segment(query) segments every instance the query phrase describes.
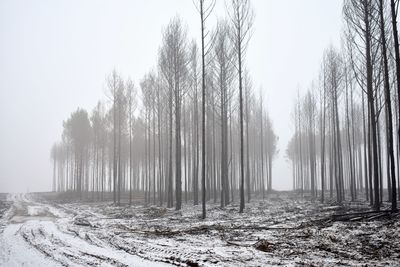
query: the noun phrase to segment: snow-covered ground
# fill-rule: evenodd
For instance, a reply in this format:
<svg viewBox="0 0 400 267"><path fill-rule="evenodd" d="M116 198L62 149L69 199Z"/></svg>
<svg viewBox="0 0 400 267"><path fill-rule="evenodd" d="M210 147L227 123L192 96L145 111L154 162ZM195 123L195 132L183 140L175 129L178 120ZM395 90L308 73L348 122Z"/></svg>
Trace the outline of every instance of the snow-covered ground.
<svg viewBox="0 0 400 267"><path fill-rule="evenodd" d="M243 214L238 214L238 206L234 203L223 209L217 204L208 204L207 220L200 219L201 206L185 205L181 211L154 206L128 205L116 206L109 202L55 201L47 195L21 195L13 195L9 200L14 204L5 213L1 222L6 225L0 237L0 266L145 266L177 265L182 266L267 266L273 265L296 266L300 265L335 266L361 266L365 265L380 266L398 266L400 261L400 225L398 213L381 216L355 217L355 221L334 221L332 215L343 211L350 212L368 210L367 206L360 202L339 207L334 204L321 204L303 200L296 200L293 194L274 195L265 200L255 200L248 204Z"/></svg>
<svg viewBox="0 0 400 267"><path fill-rule="evenodd" d="M5 226L0 236L0 266L70 266L164 266L165 264L149 261L121 250L116 249L106 244L93 244L66 230L69 223L74 219L68 214L50 205L36 202L32 199L30 195L22 194L9 196L11 197L7 200L13 202L12 206L4 215L2 221Z"/></svg>

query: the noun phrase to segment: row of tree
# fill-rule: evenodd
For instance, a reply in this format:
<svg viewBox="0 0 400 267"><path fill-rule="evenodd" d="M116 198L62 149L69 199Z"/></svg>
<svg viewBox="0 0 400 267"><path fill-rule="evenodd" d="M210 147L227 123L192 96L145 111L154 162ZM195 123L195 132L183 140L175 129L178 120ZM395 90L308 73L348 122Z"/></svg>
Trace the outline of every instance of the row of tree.
<svg viewBox="0 0 400 267"><path fill-rule="evenodd" d="M164 29L156 68L150 71L142 78L138 87L129 79L124 79L114 70L107 78L107 92L108 102L98 104L90 114L81 108L75 111L63 124L62 140L54 145L51 151L51 157L54 163L53 191L77 191L82 198L88 191L93 198L104 199L106 192L112 192L114 203L121 204L122 195L129 196L129 204L136 196L144 197L145 202L180 209L183 201L198 205L200 191L203 204L203 217L205 217L205 204L207 200L219 201L222 207L240 197L240 212L244 209L245 193L248 202L255 193L263 196L272 189L272 164L276 151L277 138L274 133L272 124L264 105L261 90L259 100L255 92L250 74L244 67L244 59L253 18L250 2L233 0L230 7L229 18L219 20L215 29L208 34L205 24L216 2L200 0L196 6L200 14L202 33L200 50L195 41L188 41L187 32L180 17L174 17Z"/></svg>
<svg viewBox="0 0 400 267"><path fill-rule="evenodd" d="M399 191L400 143L400 63L397 27L397 17L398 1L368 0L344 0L343 12L345 26L340 50L330 47L325 51L318 78L303 96L298 96L295 102L293 117L295 132L287 147L287 154L293 165L293 187L301 192L308 191L314 199L319 191L322 202L326 198L325 194L328 189L330 198L336 197L337 202L342 203L348 194L353 202L361 196L370 202L374 209L379 210L387 187L387 198L391 202L393 211L397 209L397 187Z"/></svg>

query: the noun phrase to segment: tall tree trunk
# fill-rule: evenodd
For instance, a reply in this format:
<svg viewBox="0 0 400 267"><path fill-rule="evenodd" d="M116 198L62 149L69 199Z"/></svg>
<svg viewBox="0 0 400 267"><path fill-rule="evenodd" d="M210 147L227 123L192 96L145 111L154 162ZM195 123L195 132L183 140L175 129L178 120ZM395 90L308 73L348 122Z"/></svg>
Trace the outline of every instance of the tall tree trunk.
<svg viewBox="0 0 400 267"><path fill-rule="evenodd" d="M201 54L202 60L202 218L205 219L206 217L206 165L205 152L206 148L205 146L206 142L205 133L205 104L206 100L205 83L205 41L204 26L205 21L203 8L204 0L200 0L200 5L201 27L201 42L202 56Z"/></svg>
<svg viewBox="0 0 400 267"><path fill-rule="evenodd" d="M169 163L169 167L168 169L169 173L168 178L168 203L167 205L170 209L173 205L173 170L172 159L173 143L172 145L173 137L173 133L172 129L173 125L172 101L172 88L170 87L170 93L169 99L170 97L169 104L169 132L169 160L168 158Z"/></svg>
<svg viewBox="0 0 400 267"><path fill-rule="evenodd" d="M239 212L242 213L244 210L245 205L244 188L244 141L243 114L243 100L242 77L242 56L240 34L241 29L239 27L238 31L239 31L238 37L239 35L239 40L237 40L238 44L238 62L239 86L239 104L240 126L240 208Z"/></svg>
<svg viewBox="0 0 400 267"><path fill-rule="evenodd" d="M355 199L355 192L354 194L355 188L353 167L353 154L351 142L350 133L350 121L348 97L348 90L349 82L347 76L347 70L346 68L345 79L345 84L346 104L346 108L347 136L349 155L349 161L350 181L350 186L351 198L353 202Z"/></svg>
<svg viewBox="0 0 400 267"><path fill-rule="evenodd" d="M321 200L322 204L324 202L325 182L325 130L326 106L326 90L325 79L324 77L323 94L323 105L321 110L322 114L321 136Z"/></svg>
<svg viewBox="0 0 400 267"><path fill-rule="evenodd" d="M250 156L249 137L249 108L248 110L249 101L248 97L249 93L249 88L245 87L245 112L246 120L245 118L246 124L246 180L247 198L248 202L250 202L251 196L250 177L250 159L249 161Z"/></svg>
<svg viewBox="0 0 400 267"><path fill-rule="evenodd" d="M384 86L385 92L386 110L388 126L387 133L388 141L387 139L388 145L387 150L388 150L390 165L390 171L392 191L391 194L392 206L392 210L397 210L396 184L395 171L395 165L393 145L393 124L392 111L389 81L389 71L387 55L386 38L385 29L385 25L383 7L383 0L380 0L379 3L380 23L381 35L381 39L382 53L384 65Z"/></svg>

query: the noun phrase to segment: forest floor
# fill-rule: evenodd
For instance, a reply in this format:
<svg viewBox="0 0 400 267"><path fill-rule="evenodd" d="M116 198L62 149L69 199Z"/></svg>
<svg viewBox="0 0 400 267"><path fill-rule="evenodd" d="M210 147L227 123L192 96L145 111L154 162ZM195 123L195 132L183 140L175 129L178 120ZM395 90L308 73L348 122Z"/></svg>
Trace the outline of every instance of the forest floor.
<svg viewBox="0 0 400 267"><path fill-rule="evenodd" d="M243 214L238 213L238 203L233 203L222 209L218 204L207 203L207 219L201 220L201 206L184 205L181 211L155 206L145 206L140 204L116 206L110 202L77 201L50 194L24 194L9 196L7 201L0 201L11 207L4 211L0 223L4 230L0 235L0 266L20 266L24 264L38 266L161 266L166 265L189 266L272 266L278 265L289 266L397 266L400 261L400 213L366 213L371 209L363 202L349 203L339 206L334 203L322 204L305 200L297 200L295 193L281 193L272 195L264 200L256 199L247 204Z"/></svg>

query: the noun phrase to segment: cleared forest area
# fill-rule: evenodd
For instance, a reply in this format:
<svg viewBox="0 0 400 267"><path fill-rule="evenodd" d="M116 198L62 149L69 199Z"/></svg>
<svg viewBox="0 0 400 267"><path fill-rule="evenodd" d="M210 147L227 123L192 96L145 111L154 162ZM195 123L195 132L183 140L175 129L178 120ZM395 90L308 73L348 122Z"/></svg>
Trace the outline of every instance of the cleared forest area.
<svg viewBox="0 0 400 267"><path fill-rule="evenodd" d="M292 192L275 192L265 199L253 199L245 208L245 216L237 212L239 203L230 204L224 208L217 204L209 204L207 220L201 219L201 206L183 205L179 212L174 209L144 204L143 197L135 199L135 205L123 204L116 206L109 201L100 202L80 201L72 194L42 193L17 196L15 203L36 211L29 220L24 220L16 235L20 236L46 260L50 260L55 265L73 266L90 265L99 266L106 263L117 266L136 266L137 260L122 259L129 255L155 263L164 263L179 266L276 266L280 265L333 266L343 265L348 266L370 265L379 266L395 266L400 256L400 246L397 241L400 237L399 213L384 212L391 207L386 203L380 213L367 213L371 210L363 201L338 204L333 201L322 204L303 199L299 201L299 195ZM23 211L9 217L22 216ZM0 256L0 262L5 260Z"/></svg>
<svg viewBox="0 0 400 267"><path fill-rule="evenodd" d="M227 0L220 10L223 16L213 19L217 0L193 0L198 36L193 36L185 20L179 14L168 19L157 33L149 32L157 41L157 49L152 48L152 65L132 78L116 67L102 80L102 99L93 99L92 106L70 110L57 120L60 126L51 140L48 171L47 187L51 192L0 194L0 266L334 266L400 266L400 213L398 208L400 191L400 54L397 19L400 0L343 0L340 11L342 21L339 45L330 44L319 50L317 73L305 89L300 88L291 95L281 88L283 81L297 76L289 72L280 75L268 98L263 88L254 77L259 70L267 70L268 60L259 59L257 67L252 66L246 55L252 47L256 13L250 0ZM284 126L287 143L282 147L274 121ZM276 105L273 95L284 91L285 101ZM271 117L272 106L287 114L287 121L279 114ZM292 56L287 49L274 53ZM16 187L29 189L28 183ZM285 65L295 64L291 57ZM308 46L318 40L310 38ZM304 52L289 46L298 54ZM21 164L13 169L31 166ZM261 73L271 77L277 73Z"/></svg>

